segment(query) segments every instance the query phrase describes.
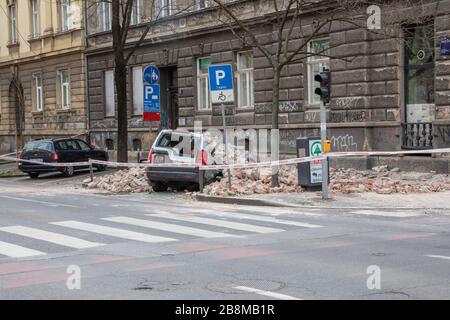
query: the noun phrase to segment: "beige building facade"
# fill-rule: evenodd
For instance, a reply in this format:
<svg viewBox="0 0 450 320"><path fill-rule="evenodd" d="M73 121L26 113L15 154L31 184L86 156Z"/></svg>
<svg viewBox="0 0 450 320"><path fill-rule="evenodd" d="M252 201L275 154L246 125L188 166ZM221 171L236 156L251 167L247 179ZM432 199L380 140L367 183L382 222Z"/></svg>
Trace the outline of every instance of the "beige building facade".
<svg viewBox="0 0 450 320"><path fill-rule="evenodd" d="M87 128L85 77L84 67L83 4L83 0L0 0L0 91L0 154L20 149L28 140L66 136L85 135Z"/></svg>

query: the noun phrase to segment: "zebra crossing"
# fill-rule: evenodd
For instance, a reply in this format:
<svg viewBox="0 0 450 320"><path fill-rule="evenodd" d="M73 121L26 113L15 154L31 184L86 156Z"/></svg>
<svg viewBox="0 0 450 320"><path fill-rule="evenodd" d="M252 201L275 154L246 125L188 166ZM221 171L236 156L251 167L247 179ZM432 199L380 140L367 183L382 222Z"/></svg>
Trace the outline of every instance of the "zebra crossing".
<svg viewBox="0 0 450 320"><path fill-rule="evenodd" d="M118 216L98 218L93 218L88 221L73 220L57 221L42 224L38 227L22 225L4 226L0 227L0 257L21 258L43 256L54 252L46 252L39 248L31 248L29 243L45 243L77 250L95 248L125 240L130 241L142 242L150 244L169 243L184 240L188 237L201 238L242 238L255 234L268 234L307 228L313 229L322 227L321 225L302 222L291 219L287 219L259 214L208 210L203 210L199 212L194 210L184 213L174 213L167 210L153 210L154 213L130 216ZM90 236L100 237L103 241L92 241ZM9 239L2 239L6 235L13 236L14 242ZM52 228L58 228L56 233Z"/></svg>

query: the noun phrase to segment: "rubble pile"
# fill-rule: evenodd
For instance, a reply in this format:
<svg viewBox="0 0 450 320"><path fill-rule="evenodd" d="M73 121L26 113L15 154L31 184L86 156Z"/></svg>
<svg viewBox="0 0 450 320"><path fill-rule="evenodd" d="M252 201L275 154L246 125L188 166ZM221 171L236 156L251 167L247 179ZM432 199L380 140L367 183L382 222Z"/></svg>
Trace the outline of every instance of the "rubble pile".
<svg viewBox="0 0 450 320"><path fill-rule="evenodd" d="M330 181L330 190L342 193L351 193L374 192L381 194L402 193L417 193L438 192L450 190L450 177L444 174L409 172L401 172L397 167L389 170L388 166L379 166L369 170L361 171L353 169L330 169L331 178Z"/></svg>
<svg viewBox="0 0 450 320"><path fill-rule="evenodd" d="M297 170L295 166L282 166L279 171L279 179L280 187L271 188L271 168L253 169L240 169L231 171L231 189L228 188L228 180L227 173L224 171L224 177L219 181L206 186L204 189L204 193L211 195L221 196L240 195L288 192L301 192L302 188L298 185Z"/></svg>
<svg viewBox="0 0 450 320"><path fill-rule="evenodd" d="M114 193L134 193L149 192L152 190L148 184L144 168L131 168L126 170L119 170L113 174L101 176L94 177L94 179L91 183L90 178L82 182L84 186L90 189L99 189L107 191Z"/></svg>

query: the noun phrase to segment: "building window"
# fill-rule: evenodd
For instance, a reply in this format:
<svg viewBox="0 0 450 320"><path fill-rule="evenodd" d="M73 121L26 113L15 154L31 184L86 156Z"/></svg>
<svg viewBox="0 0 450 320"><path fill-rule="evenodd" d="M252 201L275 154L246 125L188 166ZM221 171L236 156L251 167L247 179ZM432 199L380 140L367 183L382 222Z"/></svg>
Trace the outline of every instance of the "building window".
<svg viewBox="0 0 450 320"><path fill-rule="evenodd" d="M43 99L42 80L42 76L39 74L35 74L31 77L33 77L34 83L34 90L33 94L34 102L33 100L34 111L39 112L43 111Z"/></svg>
<svg viewBox="0 0 450 320"><path fill-rule="evenodd" d="M130 24L133 25L141 23L142 9L143 8L142 4L142 0L133 0L133 4L132 8L131 19Z"/></svg>
<svg viewBox="0 0 450 320"><path fill-rule="evenodd" d="M114 143L113 139L108 138L108 139L105 140L106 149L109 150L114 150Z"/></svg>
<svg viewBox="0 0 450 320"><path fill-rule="evenodd" d="M97 10L98 8L98 13L100 30L103 31L107 31L111 30L111 15L112 17L111 10L111 3L108 1L103 1L98 4Z"/></svg>
<svg viewBox="0 0 450 320"><path fill-rule="evenodd" d="M314 81L315 75L329 68L330 63L328 55L329 55L329 44L330 44L328 39L322 39L309 42L308 47L307 69L307 73L308 101L309 105L320 104L320 97L314 93L316 88L320 87L319 86L318 82Z"/></svg>
<svg viewBox="0 0 450 320"><path fill-rule="evenodd" d="M207 8L208 6L209 8L209 0L197 0L197 8L198 10Z"/></svg>
<svg viewBox="0 0 450 320"><path fill-rule="evenodd" d="M132 114L135 115L142 115L143 113L143 94L144 96L143 89L143 70L141 66L137 67L133 67L132 70L132 75L133 97L133 107Z"/></svg>
<svg viewBox="0 0 450 320"><path fill-rule="evenodd" d="M141 151L142 149L142 143L140 139L136 138L132 141L133 146L133 150L136 151Z"/></svg>
<svg viewBox="0 0 450 320"><path fill-rule="evenodd" d="M70 20L70 0L60 0L60 11L61 31L64 31L62 32L69 30Z"/></svg>
<svg viewBox="0 0 450 320"><path fill-rule="evenodd" d="M17 42L17 18L16 5L14 4L10 6L9 5L10 24L10 43L12 44L16 44Z"/></svg>
<svg viewBox="0 0 450 320"><path fill-rule="evenodd" d="M61 70L60 72L59 70L60 94L60 101L61 109L69 109L70 107L70 81L69 74L68 70Z"/></svg>
<svg viewBox="0 0 450 320"><path fill-rule="evenodd" d="M105 116L108 117L113 117L115 114L115 109L114 88L114 72L113 70L109 70L105 72Z"/></svg>
<svg viewBox="0 0 450 320"><path fill-rule="evenodd" d="M31 0L31 15L32 29L31 38L34 38L39 37L40 30L39 27L39 1L37 0Z"/></svg>
<svg viewBox="0 0 450 320"><path fill-rule="evenodd" d="M237 54L237 71L238 93L238 108L248 108L253 107L253 98L254 94L253 85L253 53L249 51L245 52L241 52Z"/></svg>
<svg viewBox="0 0 450 320"><path fill-rule="evenodd" d="M211 58L207 57L197 59L197 97L198 109L199 111L206 110L210 110L211 108L210 94L209 87L208 66L211 65Z"/></svg>
<svg viewBox="0 0 450 320"><path fill-rule="evenodd" d="M174 0L156 0L156 16L159 17L166 17L171 15L173 10L173 8L172 8Z"/></svg>

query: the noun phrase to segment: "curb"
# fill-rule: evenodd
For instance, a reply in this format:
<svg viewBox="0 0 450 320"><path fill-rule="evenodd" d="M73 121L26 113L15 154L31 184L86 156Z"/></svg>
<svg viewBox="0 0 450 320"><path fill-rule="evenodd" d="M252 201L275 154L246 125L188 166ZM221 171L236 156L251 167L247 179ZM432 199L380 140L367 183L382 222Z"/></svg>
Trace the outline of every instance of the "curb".
<svg viewBox="0 0 450 320"><path fill-rule="evenodd" d="M258 206L281 207L293 208L312 209L322 209L345 210L449 210L449 208L425 207L375 207L363 207L345 206L341 207L337 206L333 206L332 204L320 206L316 205L311 205L309 201L298 205L258 199L250 198L223 197L219 196L212 196L201 194L197 194L193 197L198 201L203 202L208 202L226 204L244 205L251 206Z"/></svg>
<svg viewBox="0 0 450 320"><path fill-rule="evenodd" d="M196 200L202 202L209 202L227 204L245 205L250 206L259 206L282 207L290 207L294 208L299 206L291 204L287 204L278 202L251 198L244 198L228 197L212 196L200 194L196 194L195 197Z"/></svg>

